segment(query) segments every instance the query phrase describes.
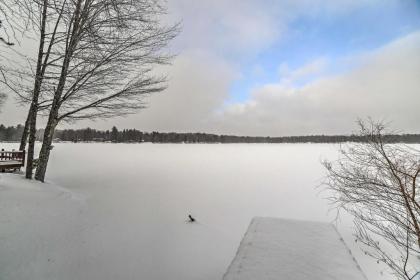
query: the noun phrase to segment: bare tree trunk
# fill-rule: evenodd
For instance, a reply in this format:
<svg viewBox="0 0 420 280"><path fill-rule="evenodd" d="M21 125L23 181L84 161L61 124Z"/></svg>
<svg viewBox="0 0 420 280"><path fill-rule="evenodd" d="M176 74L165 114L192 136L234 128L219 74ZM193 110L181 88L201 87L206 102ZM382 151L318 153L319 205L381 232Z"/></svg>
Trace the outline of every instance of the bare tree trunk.
<svg viewBox="0 0 420 280"><path fill-rule="evenodd" d="M49 159L50 152L52 147L52 142L55 129L58 123L58 115L60 107L60 100L63 92L67 77L68 70L71 58L75 47L78 41L76 35L79 27L80 21L82 1L78 0L76 4L74 15L75 15L69 42L69 45L66 51L63 63L61 69L61 73L59 79L57 88L54 94L54 99L51 107L47 125L44 132L43 142L40 153L38 165L36 170L35 179L44 183L46 171Z"/></svg>
<svg viewBox="0 0 420 280"><path fill-rule="evenodd" d="M47 12L48 0L44 0L43 5L40 42L38 53L38 58L36 72L35 82L32 100L31 106L28 115L29 136L26 169L26 179L32 179L33 171L33 164L34 152L36 137L36 122L37 116L39 95L40 93L43 76L43 64L42 64L44 52L45 37L45 33L47 17Z"/></svg>
<svg viewBox="0 0 420 280"><path fill-rule="evenodd" d="M47 125L45 129L43 138L43 142L39 156L39 160L37 168L36 167L35 179L39 181L44 182L49 158L51 149L52 149L52 142L55 129L58 123L57 119L51 116L51 113Z"/></svg>
<svg viewBox="0 0 420 280"><path fill-rule="evenodd" d="M31 114L31 110L29 110L27 118L25 122L24 129L22 133L19 149L21 151L25 150L27 142L29 130L29 121Z"/></svg>
<svg viewBox="0 0 420 280"><path fill-rule="evenodd" d="M36 105L34 105L30 111L28 116L29 122L29 129L28 150L27 155L26 174L26 178L28 179L32 179L33 171L33 165L34 153L36 137L36 122L37 114Z"/></svg>

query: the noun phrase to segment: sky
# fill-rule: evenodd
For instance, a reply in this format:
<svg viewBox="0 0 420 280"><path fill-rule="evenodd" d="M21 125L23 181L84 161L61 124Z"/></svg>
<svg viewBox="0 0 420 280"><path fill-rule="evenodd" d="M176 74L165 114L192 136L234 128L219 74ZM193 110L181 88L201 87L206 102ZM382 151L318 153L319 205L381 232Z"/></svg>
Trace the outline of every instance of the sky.
<svg viewBox="0 0 420 280"><path fill-rule="evenodd" d="M389 123L392 129L404 133L420 133L420 74L420 0L263 0L167 0L169 15L165 19L168 23L181 22L183 30L170 46L172 52L177 54L171 66L159 70L169 75L168 89L149 98L147 108L134 115L121 118L66 124L62 127L89 127L108 130L114 125L120 128L134 128L146 131L204 132L224 134L277 136L317 134L348 134L355 131L357 119L370 117ZM26 108L18 108L11 94L0 115L0 123L11 125L24 122Z"/></svg>

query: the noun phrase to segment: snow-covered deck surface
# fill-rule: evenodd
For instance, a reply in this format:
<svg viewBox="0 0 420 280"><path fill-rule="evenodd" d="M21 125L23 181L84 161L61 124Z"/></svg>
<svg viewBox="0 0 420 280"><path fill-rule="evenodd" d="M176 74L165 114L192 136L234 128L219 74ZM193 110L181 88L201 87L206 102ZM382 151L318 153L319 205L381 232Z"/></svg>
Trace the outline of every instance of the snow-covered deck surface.
<svg viewBox="0 0 420 280"><path fill-rule="evenodd" d="M223 279L228 280L301 280L305 279L318 280L338 279L343 280L356 280L367 279L338 232L333 225L326 223L300 221L271 218L254 218L251 223L241 243L236 256L229 267Z"/></svg>
<svg viewBox="0 0 420 280"><path fill-rule="evenodd" d="M1 161L0 159L0 166L3 166L14 165L23 163L21 161L13 160Z"/></svg>

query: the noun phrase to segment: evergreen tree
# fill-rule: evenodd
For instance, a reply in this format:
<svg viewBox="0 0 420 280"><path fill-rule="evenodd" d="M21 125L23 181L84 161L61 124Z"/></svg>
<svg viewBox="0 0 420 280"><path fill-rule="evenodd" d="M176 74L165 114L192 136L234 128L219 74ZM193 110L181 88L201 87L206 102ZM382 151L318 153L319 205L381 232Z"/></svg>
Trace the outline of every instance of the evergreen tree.
<svg viewBox="0 0 420 280"><path fill-rule="evenodd" d="M119 134L118 129L114 126L113 125L110 136L110 140L113 142L118 142L119 138Z"/></svg>

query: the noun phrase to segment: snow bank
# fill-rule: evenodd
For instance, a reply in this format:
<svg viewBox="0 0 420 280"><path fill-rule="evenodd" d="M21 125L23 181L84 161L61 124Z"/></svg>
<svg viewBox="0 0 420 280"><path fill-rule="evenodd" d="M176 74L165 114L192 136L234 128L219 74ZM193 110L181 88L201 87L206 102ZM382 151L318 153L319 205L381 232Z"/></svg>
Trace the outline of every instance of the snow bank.
<svg viewBox="0 0 420 280"><path fill-rule="evenodd" d="M224 277L224 280L294 280L309 279L316 280L339 279L354 280L367 279L338 232L332 224L270 218L254 218L251 223L240 245L237 254Z"/></svg>
<svg viewBox="0 0 420 280"><path fill-rule="evenodd" d="M16 174L0 174L0 279L5 280L22 279L67 279L65 276L61 278L62 268L72 263L71 258L77 255L77 247L75 241L82 231L80 222L85 203L83 197L53 184L43 184L27 180L23 176Z"/></svg>

